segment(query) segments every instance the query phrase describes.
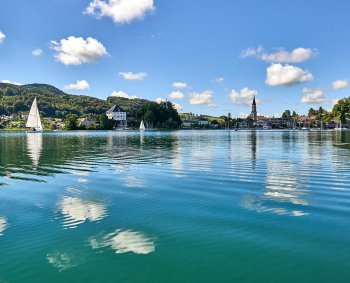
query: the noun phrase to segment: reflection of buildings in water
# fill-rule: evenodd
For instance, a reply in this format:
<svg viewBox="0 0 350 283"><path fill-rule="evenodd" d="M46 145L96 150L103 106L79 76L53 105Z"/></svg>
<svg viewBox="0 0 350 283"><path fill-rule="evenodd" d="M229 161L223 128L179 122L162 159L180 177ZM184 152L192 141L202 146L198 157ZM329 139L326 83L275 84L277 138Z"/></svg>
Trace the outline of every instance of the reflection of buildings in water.
<svg viewBox="0 0 350 283"><path fill-rule="evenodd" d="M42 138L43 139L42 133L27 133L26 136L27 142L27 146L28 154L34 166L37 166L39 162L40 157L42 150L43 142Z"/></svg>
<svg viewBox="0 0 350 283"><path fill-rule="evenodd" d="M140 232L129 230L121 231L123 230L116 230L115 232L105 235L101 237L95 237L90 239L90 244L93 249L98 249L108 247L112 249L118 254L130 252L137 254L147 254L151 253L155 251L155 244L152 238L147 237L147 236Z"/></svg>
<svg viewBox="0 0 350 283"><path fill-rule="evenodd" d="M300 179L297 173L295 165L287 161L272 160L267 162L267 174L265 190L262 196L248 196L243 201L243 206L248 209L260 212L271 212L282 215L301 216L309 214L304 212L302 207L309 205L308 201L305 198L306 192L300 183ZM295 205L295 209L289 209L290 204Z"/></svg>
<svg viewBox="0 0 350 283"><path fill-rule="evenodd" d="M84 260L82 257L78 256L73 252L69 252L67 251L63 252L55 251L57 252L47 254L47 259L50 264L54 267L61 271L72 268L82 263Z"/></svg>
<svg viewBox="0 0 350 283"><path fill-rule="evenodd" d="M171 162L171 167L173 174L177 177L185 177L186 175L185 171L184 170L184 156L185 154L183 144L179 141L178 141L176 146L173 151L170 162Z"/></svg>
<svg viewBox="0 0 350 283"><path fill-rule="evenodd" d="M242 131L240 132L233 132L233 136L229 138L229 143L231 143L230 148L231 175L232 176L243 182L256 181L251 171L255 171L257 154L258 142L257 131Z"/></svg>
<svg viewBox="0 0 350 283"><path fill-rule="evenodd" d="M60 201L58 205L61 212L64 216L63 226L66 228L76 228L78 225L83 223L88 220L94 222L103 219L106 215L107 212L104 204L98 202L85 200L77 197L63 197Z"/></svg>
<svg viewBox="0 0 350 283"><path fill-rule="evenodd" d="M6 229L8 225L7 222L6 218L0 216L0 236L4 234L3 233Z"/></svg>
<svg viewBox="0 0 350 283"><path fill-rule="evenodd" d="M202 145L205 143L199 142L201 143L190 145L189 148L190 152L189 153L189 170L196 171L211 171L213 158L214 157L213 148L205 147Z"/></svg>
<svg viewBox="0 0 350 283"><path fill-rule="evenodd" d="M250 137L251 141L251 152L252 164L252 168L255 172L256 163L256 159L257 143L257 134L255 130L254 129L251 133Z"/></svg>

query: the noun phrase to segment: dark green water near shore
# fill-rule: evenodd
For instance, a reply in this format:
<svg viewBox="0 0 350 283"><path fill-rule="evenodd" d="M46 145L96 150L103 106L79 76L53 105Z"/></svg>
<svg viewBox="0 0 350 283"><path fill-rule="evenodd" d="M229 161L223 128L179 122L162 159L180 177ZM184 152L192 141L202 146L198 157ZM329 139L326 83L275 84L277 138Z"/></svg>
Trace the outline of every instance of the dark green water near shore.
<svg viewBox="0 0 350 283"><path fill-rule="evenodd" d="M0 132L0 282L226 282L350 282L350 132L248 131L179 131L175 132L89 132L61 132L37 134Z"/></svg>

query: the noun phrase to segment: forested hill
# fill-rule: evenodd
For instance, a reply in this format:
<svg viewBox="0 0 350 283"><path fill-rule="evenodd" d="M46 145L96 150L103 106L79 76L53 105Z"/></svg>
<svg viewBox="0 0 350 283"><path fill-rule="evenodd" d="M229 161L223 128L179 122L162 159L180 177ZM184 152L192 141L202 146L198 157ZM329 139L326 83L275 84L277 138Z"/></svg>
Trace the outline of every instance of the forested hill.
<svg viewBox="0 0 350 283"><path fill-rule="evenodd" d="M40 112L47 117L64 117L69 114L76 114L80 116L90 114L99 114L103 113L115 104L117 104L126 111L131 112L135 111L141 108L142 105L150 101L143 99L131 99L114 97L110 97L106 100L99 99L95 97L91 97L82 95L74 95L68 94L51 85L41 84L16 85L4 83L0 83L0 115L4 114L7 115L28 112L35 97L37 97Z"/></svg>

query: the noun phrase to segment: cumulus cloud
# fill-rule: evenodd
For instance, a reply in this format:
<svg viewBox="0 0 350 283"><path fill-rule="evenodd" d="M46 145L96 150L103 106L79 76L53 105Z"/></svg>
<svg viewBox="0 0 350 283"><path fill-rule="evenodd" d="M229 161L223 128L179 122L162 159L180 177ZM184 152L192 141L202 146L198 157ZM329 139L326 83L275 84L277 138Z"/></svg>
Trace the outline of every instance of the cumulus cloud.
<svg viewBox="0 0 350 283"><path fill-rule="evenodd" d="M143 80L147 75L147 73L143 72L139 73L127 72L119 72L120 77L121 76L126 80Z"/></svg>
<svg viewBox="0 0 350 283"><path fill-rule="evenodd" d="M313 76L308 70L304 70L298 67L290 65L275 64L271 64L267 69L267 75L265 83L271 86L291 86L302 82L309 81L313 81Z"/></svg>
<svg viewBox="0 0 350 283"><path fill-rule="evenodd" d="M19 86L24 84L22 84L17 82L13 82L8 80L1 80L0 83L4 83L9 84L18 85Z"/></svg>
<svg viewBox="0 0 350 283"><path fill-rule="evenodd" d="M183 106L177 103L173 103L174 107L177 111L181 111L185 108Z"/></svg>
<svg viewBox="0 0 350 283"><path fill-rule="evenodd" d="M233 89L229 96L233 104L240 105L251 105L254 97L257 96L258 92L255 90L250 90L250 89L246 87L240 90L242 91L238 92L237 92L234 90Z"/></svg>
<svg viewBox="0 0 350 283"><path fill-rule="evenodd" d="M259 48L249 48L241 52L241 58L254 57L266 62L283 63L300 63L308 60L315 56L316 52L315 50L308 48L299 47L291 51L288 51L283 48L276 49L277 52L269 53L264 50L262 46L257 47Z"/></svg>
<svg viewBox="0 0 350 283"><path fill-rule="evenodd" d="M349 84L347 80L337 80L332 83L332 88L335 90L347 88L349 87Z"/></svg>
<svg viewBox="0 0 350 283"><path fill-rule="evenodd" d="M325 96L322 90L323 89L316 88L318 89L314 89L304 88L303 91L304 95L301 101L302 103L315 104L321 104L325 102Z"/></svg>
<svg viewBox="0 0 350 283"><path fill-rule="evenodd" d="M42 49L36 49L32 51L32 55L36 57L38 57L42 55Z"/></svg>
<svg viewBox="0 0 350 283"><path fill-rule="evenodd" d="M182 82L175 82L171 85L175 88L180 89L184 89L188 88L188 85L186 83Z"/></svg>
<svg viewBox="0 0 350 283"><path fill-rule="evenodd" d="M111 18L114 22L120 24L129 23L136 19L143 19L146 14L155 10L153 0L98 0L93 0L85 10L84 13L94 16L98 18L107 17Z"/></svg>
<svg viewBox="0 0 350 283"><path fill-rule="evenodd" d="M171 99L182 99L184 98L184 94L180 91L174 91L170 93L169 96Z"/></svg>
<svg viewBox="0 0 350 283"><path fill-rule="evenodd" d="M91 37L86 38L71 36L66 39L63 39L59 42L51 41L51 48L56 52L55 56L56 60L66 65L80 65L84 63L89 63L96 62L98 58L102 57L108 54L106 49L101 42Z"/></svg>
<svg viewBox="0 0 350 283"><path fill-rule="evenodd" d="M6 37L5 34L0 31L0 43L1 45L4 41Z"/></svg>
<svg viewBox="0 0 350 283"><path fill-rule="evenodd" d="M69 84L64 87L64 89L71 90L88 90L90 87L89 83L85 80L79 80L74 84Z"/></svg>
<svg viewBox="0 0 350 283"><path fill-rule="evenodd" d="M213 104L214 95L213 91L205 90L207 91L201 92L203 93L194 92L189 94L190 100L189 98L189 103L192 105L202 105L215 106L214 102Z"/></svg>
<svg viewBox="0 0 350 283"><path fill-rule="evenodd" d="M166 99L161 98L157 98L156 97L155 102L159 104L163 102L166 102Z"/></svg>
<svg viewBox="0 0 350 283"><path fill-rule="evenodd" d="M218 78L214 78L213 81L215 83L220 83L224 82L225 79L222 77L216 77Z"/></svg>
<svg viewBox="0 0 350 283"><path fill-rule="evenodd" d="M113 91L111 95L113 97L118 97L130 99L134 99L138 97L136 96L131 96L126 93L127 92L119 91Z"/></svg>

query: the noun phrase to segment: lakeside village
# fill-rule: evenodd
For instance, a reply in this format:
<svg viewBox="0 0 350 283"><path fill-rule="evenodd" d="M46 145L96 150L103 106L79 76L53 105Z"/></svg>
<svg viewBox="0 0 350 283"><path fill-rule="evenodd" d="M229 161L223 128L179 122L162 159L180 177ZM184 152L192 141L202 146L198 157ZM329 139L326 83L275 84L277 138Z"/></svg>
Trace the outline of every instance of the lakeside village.
<svg viewBox="0 0 350 283"><path fill-rule="evenodd" d="M321 129L349 129L349 123L350 117L341 107L338 114L328 112L321 107L317 110L310 108L308 115L299 115L294 111L286 110L281 117L270 117L258 116L256 102L254 96L251 113L247 118L232 118L230 113L226 116L215 117L204 115L198 115L190 113L180 113L181 122L171 127L154 127L154 113L146 113L141 121L137 122L133 117L128 117L128 113L119 106L115 105L103 114L99 115L91 115L84 117L79 117L74 114L69 114L65 119L59 118L40 118L39 109L35 98L29 114L11 115L8 116L4 115L0 116L0 129L15 130L24 130L30 128L33 130L95 130L125 130L165 128L200 129L265 129L263 130L276 129L314 130ZM173 108L172 111L177 111L169 101L161 105L167 108ZM333 110L334 113L337 109Z"/></svg>

